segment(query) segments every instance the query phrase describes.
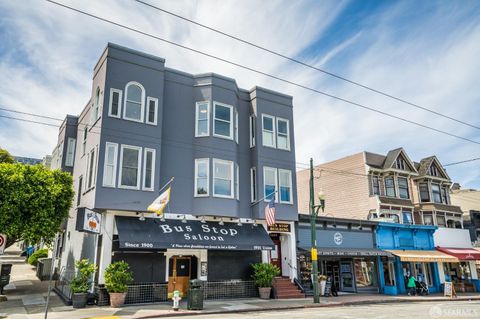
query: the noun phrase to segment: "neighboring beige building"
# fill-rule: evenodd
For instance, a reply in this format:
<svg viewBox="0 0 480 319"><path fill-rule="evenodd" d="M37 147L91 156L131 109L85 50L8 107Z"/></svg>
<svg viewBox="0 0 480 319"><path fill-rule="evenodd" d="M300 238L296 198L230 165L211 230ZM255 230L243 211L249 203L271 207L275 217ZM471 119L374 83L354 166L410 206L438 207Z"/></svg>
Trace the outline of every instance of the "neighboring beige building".
<svg viewBox="0 0 480 319"><path fill-rule="evenodd" d="M459 185L455 183L452 187L450 195L452 202L452 204L459 206L463 212L463 219L465 228L468 228L470 231L471 240L476 243L477 246L480 246L479 237L480 239L480 190L472 189L461 189Z"/></svg>
<svg viewBox="0 0 480 319"><path fill-rule="evenodd" d="M409 223L431 225L437 225L441 227L462 228L462 212L458 206L452 205L449 195L449 190L452 183L446 171L435 156L428 157L418 162L413 162L402 148L389 151L387 156L368 152L362 152L320 165L315 168L314 177L315 192L323 192L326 197L325 215L341 218L349 218L379 220L401 223ZM299 213L308 214L309 196L309 170L297 172L298 197Z"/></svg>

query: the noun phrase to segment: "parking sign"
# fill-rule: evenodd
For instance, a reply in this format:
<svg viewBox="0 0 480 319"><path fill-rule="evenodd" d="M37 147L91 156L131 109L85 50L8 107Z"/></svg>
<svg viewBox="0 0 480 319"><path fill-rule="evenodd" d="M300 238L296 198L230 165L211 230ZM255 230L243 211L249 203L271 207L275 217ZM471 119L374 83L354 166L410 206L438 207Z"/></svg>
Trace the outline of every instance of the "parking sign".
<svg viewBox="0 0 480 319"><path fill-rule="evenodd" d="M4 254L4 250L6 245L6 241L7 241L6 235L2 234L0 234L0 255Z"/></svg>

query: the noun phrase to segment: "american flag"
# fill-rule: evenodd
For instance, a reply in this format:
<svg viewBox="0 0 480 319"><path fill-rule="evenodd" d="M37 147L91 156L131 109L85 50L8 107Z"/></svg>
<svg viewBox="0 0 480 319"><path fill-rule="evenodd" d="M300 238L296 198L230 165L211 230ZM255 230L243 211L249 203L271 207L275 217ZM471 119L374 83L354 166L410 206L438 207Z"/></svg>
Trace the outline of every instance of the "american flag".
<svg viewBox="0 0 480 319"><path fill-rule="evenodd" d="M274 195L268 204L267 206L266 204L265 211L265 215L266 221L268 226L275 224L275 200Z"/></svg>

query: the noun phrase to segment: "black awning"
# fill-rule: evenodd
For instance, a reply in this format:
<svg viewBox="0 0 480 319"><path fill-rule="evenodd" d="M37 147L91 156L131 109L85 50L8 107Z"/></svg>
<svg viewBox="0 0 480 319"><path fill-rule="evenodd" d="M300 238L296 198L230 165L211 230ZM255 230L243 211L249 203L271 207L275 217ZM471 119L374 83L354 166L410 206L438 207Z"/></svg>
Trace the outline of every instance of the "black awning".
<svg viewBox="0 0 480 319"><path fill-rule="evenodd" d="M246 224L239 226L233 223L227 223L220 225L216 222L208 222L202 223L198 221L193 221L187 220L186 224L179 220L167 220L163 222L157 219L147 218L144 222L135 217L117 216L115 218L118 231L120 248L125 249L145 250L160 249L199 249L222 250L273 250L274 244L262 225L254 226L251 224Z"/></svg>
<svg viewBox="0 0 480 319"><path fill-rule="evenodd" d="M317 248L317 256L322 256L343 257L341 256L350 257L360 257L379 256L394 257L390 252L374 248L368 249L370 248L357 248L359 249L351 248ZM310 250L307 248L300 248L296 249L301 253L310 253Z"/></svg>

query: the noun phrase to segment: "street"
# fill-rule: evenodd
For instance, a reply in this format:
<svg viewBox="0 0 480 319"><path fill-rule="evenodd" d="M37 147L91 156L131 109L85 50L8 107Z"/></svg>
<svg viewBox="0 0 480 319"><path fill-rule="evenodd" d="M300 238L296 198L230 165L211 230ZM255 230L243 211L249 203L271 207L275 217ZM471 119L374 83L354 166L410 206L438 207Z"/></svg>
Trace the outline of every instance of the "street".
<svg viewBox="0 0 480 319"><path fill-rule="evenodd" d="M288 318L292 319L297 318L353 318L357 319L366 318L447 318L480 318L480 302L476 301L461 301L457 302L418 302L404 303L386 304L358 305L342 307L330 307L263 312L250 312L234 314L228 314L228 318ZM226 314L217 314L213 315L187 316L201 319L206 318L225 318Z"/></svg>

